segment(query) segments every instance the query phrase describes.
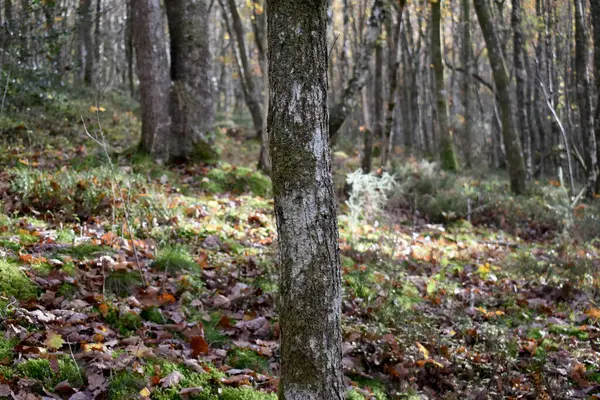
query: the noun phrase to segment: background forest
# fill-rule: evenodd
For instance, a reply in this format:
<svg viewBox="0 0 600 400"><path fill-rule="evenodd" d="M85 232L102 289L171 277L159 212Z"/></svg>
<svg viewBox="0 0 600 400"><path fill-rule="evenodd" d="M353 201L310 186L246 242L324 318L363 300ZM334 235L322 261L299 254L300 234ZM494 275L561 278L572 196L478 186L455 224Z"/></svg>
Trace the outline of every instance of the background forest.
<svg viewBox="0 0 600 400"><path fill-rule="evenodd" d="M0 0L0 399L276 399L280 369L277 242L269 143L269 70L268 14L264 0ZM349 399L414 399L597 398L600 394L599 252L600 222L600 0L331 0L327 14L329 140L338 212L343 294L342 317L344 385Z"/></svg>

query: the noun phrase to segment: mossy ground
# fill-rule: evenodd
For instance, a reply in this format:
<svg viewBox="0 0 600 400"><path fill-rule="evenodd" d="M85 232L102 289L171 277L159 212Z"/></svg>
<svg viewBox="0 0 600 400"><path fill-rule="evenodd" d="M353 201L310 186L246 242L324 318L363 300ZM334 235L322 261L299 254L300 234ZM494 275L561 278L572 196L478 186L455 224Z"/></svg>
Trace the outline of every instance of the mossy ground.
<svg viewBox="0 0 600 400"><path fill-rule="evenodd" d="M278 360L276 233L270 179L249 167L258 155L258 142L220 134L216 145L223 159L216 164L156 165L144 154L127 153L140 122L127 110L114 125L107 117L109 151L114 170L107 164L107 156L91 142L68 139L81 131L71 110L61 132L48 136L48 118L43 123L28 114L23 134L18 120L0 121L0 126L20 133L0 141L0 160L9 168L0 177L0 188L8 187L9 199L19 197L20 201L4 204L0 220L0 276L9 278L0 280L0 330L19 323L30 337L25 345L43 348L48 330L71 329L84 338L72 343L80 368L89 368L87 349L96 349L113 369L105 396L112 399L139 398L141 389L148 388L153 399L179 399L181 388L203 386L193 399L275 399L274 375ZM500 379L503 397L544 395L535 374L558 368L558 357L584 365L588 381L598 379L594 369L600 358L594 347L600 312L595 307L600 278L595 262L598 257L597 244L586 240L598 231L597 209L593 202L568 214L557 212L561 192L554 185L535 184L529 197L508 196L508 181L501 176L479 177L444 173L426 163L404 160L393 167L398 183L396 195L388 205L394 211L375 220L352 225L344 205L340 204L339 223L342 260L345 360L355 390L347 396L352 399L418 398L434 390L442 394L468 396ZM17 389L18 379L27 375L51 391L59 378L81 385L79 373L68 357L61 358L59 372L54 372L45 359L29 360L14 351L15 341L0 341L0 380ZM60 314L67 306L84 322L41 322L23 311L43 310ZM336 182L343 184L346 174L359 164L356 156L335 156ZM242 389L228 382L230 368L253 371ZM208 344L211 363L203 352L191 358L192 338L200 336ZM560 393L575 389L578 383L567 374L556 378ZM184 378L169 389L155 382L177 370ZM571 213L575 220L570 237L556 234ZM204 372L185 367L183 360L196 359ZM471 203L471 222L466 221Z"/></svg>

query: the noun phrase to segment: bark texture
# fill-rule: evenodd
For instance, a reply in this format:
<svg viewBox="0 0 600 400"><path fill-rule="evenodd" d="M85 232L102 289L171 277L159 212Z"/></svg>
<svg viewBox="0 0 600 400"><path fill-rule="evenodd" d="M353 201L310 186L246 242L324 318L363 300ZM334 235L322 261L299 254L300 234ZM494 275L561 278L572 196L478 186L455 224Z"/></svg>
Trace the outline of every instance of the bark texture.
<svg viewBox="0 0 600 400"><path fill-rule="evenodd" d="M169 104L170 82L169 69L163 25L163 14L161 9L160 0L136 0L133 9L133 32L135 48L137 70L140 83L139 87L142 118L142 135L141 148L152 155L154 159L167 162L169 155L169 143L170 127Z"/></svg>
<svg viewBox="0 0 600 400"><path fill-rule="evenodd" d="M524 194L527 188L526 179L525 166L518 133L516 131L512 113L512 103L510 93L510 84L508 76L502 56L500 44L497 39L489 9L489 5L487 0L474 0L475 9L484 38L492 71L497 93L498 104L502 126L502 131L509 174L511 191L516 194Z"/></svg>
<svg viewBox="0 0 600 400"><path fill-rule="evenodd" d="M527 176L531 176L532 167L531 146L531 137L528 124L527 109L525 105L526 88L525 85L526 71L524 65L523 58L524 44L521 23L521 0L512 0L512 5L511 22L513 30L513 60L515 72L517 114L516 127L521 135L521 142L523 146L524 154L526 165Z"/></svg>
<svg viewBox="0 0 600 400"><path fill-rule="evenodd" d="M168 0L166 5L171 43L171 72L172 86L170 110L171 114L171 136L170 157L177 159L187 159L191 157L210 158L209 134L214 121L214 115L212 95L210 39L207 6L205 0Z"/></svg>
<svg viewBox="0 0 600 400"><path fill-rule="evenodd" d="M431 18L432 22L431 33L431 47L432 65L434 70L435 80L435 92L437 108L437 119L440 136L440 159L442 169L449 171L458 171L459 166L454 147L452 135L449 124L444 77L444 68L442 58L441 29L441 0L431 2Z"/></svg>
<svg viewBox="0 0 600 400"><path fill-rule="evenodd" d="M596 190L597 180L597 146L594 128L594 119L592 115L592 111L588 65L588 35L586 27L585 8L585 2L581 0L574 0L575 16L575 61L577 93L577 101L579 116L580 133L583 140L588 183L588 194L592 199Z"/></svg>
<svg viewBox="0 0 600 400"><path fill-rule="evenodd" d="M592 31L594 46L594 55L593 64L595 79L596 108L594 120L595 139L597 146L597 161L600 157L600 146L597 145L600 143L600 0L590 0L591 17L593 30ZM600 193L600 180L596 179L596 193Z"/></svg>
<svg viewBox="0 0 600 400"><path fill-rule="evenodd" d="M268 124L272 162L272 175L279 240L280 278L281 371L279 398L287 400L343 400L341 332L341 283L335 197L331 173L331 158L328 145L327 72L326 16L328 0L267 0L268 18L269 83L270 89Z"/></svg>
<svg viewBox="0 0 600 400"><path fill-rule="evenodd" d="M472 54L471 29L471 13L470 0L461 0L462 40L460 52L460 58L463 69L467 72L461 78L461 92L464 118L463 127L463 152L465 165L468 169L472 167L474 142L473 137L473 132L471 120L471 74L473 69L471 64Z"/></svg>

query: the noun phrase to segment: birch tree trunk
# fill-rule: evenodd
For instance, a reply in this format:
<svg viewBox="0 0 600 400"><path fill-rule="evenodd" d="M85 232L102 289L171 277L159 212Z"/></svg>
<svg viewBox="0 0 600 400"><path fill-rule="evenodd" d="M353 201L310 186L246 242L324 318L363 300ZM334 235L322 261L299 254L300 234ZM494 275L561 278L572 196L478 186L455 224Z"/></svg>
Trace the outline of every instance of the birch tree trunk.
<svg viewBox="0 0 600 400"><path fill-rule="evenodd" d="M214 114L211 88L212 84L210 42L207 7L205 0L168 0L166 5L171 43L171 72L172 86L170 110L172 118L170 156L176 159L198 159L202 161L215 158L217 154L211 149L209 136L214 120Z"/></svg>
<svg viewBox="0 0 600 400"><path fill-rule="evenodd" d="M141 149L151 154L153 158L164 162L168 161L169 153L170 118L169 113L169 99L170 87L169 66L166 49L163 16L160 0L136 0L133 9L133 36L135 48L137 70L140 83L140 99L142 119L142 134Z"/></svg>
<svg viewBox="0 0 600 400"><path fill-rule="evenodd" d="M281 376L279 387L279 400L341 400L344 396L341 359L341 281L335 196L331 172L331 157L328 145L327 72L327 0L267 0L268 24L269 80L270 91L268 124L272 162L272 176L279 241L280 282Z"/></svg>

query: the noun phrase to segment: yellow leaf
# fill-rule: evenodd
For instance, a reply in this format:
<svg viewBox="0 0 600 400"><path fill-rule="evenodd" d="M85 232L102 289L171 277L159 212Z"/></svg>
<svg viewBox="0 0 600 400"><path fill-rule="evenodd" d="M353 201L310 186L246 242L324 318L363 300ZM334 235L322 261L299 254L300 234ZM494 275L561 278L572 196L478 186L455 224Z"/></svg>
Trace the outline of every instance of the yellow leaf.
<svg viewBox="0 0 600 400"><path fill-rule="evenodd" d="M99 112L105 112L106 110L105 108L101 107L94 106L90 106L89 111L90 112L94 113Z"/></svg>
<svg viewBox="0 0 600 400"><path fill-rule="evenodd" d="M149 398L151 394L148 388L146 387L145 387L138 393L144 398Z"/></svg>
<svg viewBox="0 0 600 400"><path fill-rule="evenodd" d="M48 332L47 337L44 343L46 347L51 348L49 349L57 350L61 348L64 344L65 342L60 334L59 334L55 332L52 331Z"/></svg>
<svg viewBox="0 0 600 400"><path fill-rule="evenodd" d="M423 355L425 359L430 359L429 352L420 342L416 342L416 344L419 350Z"/></svg>

